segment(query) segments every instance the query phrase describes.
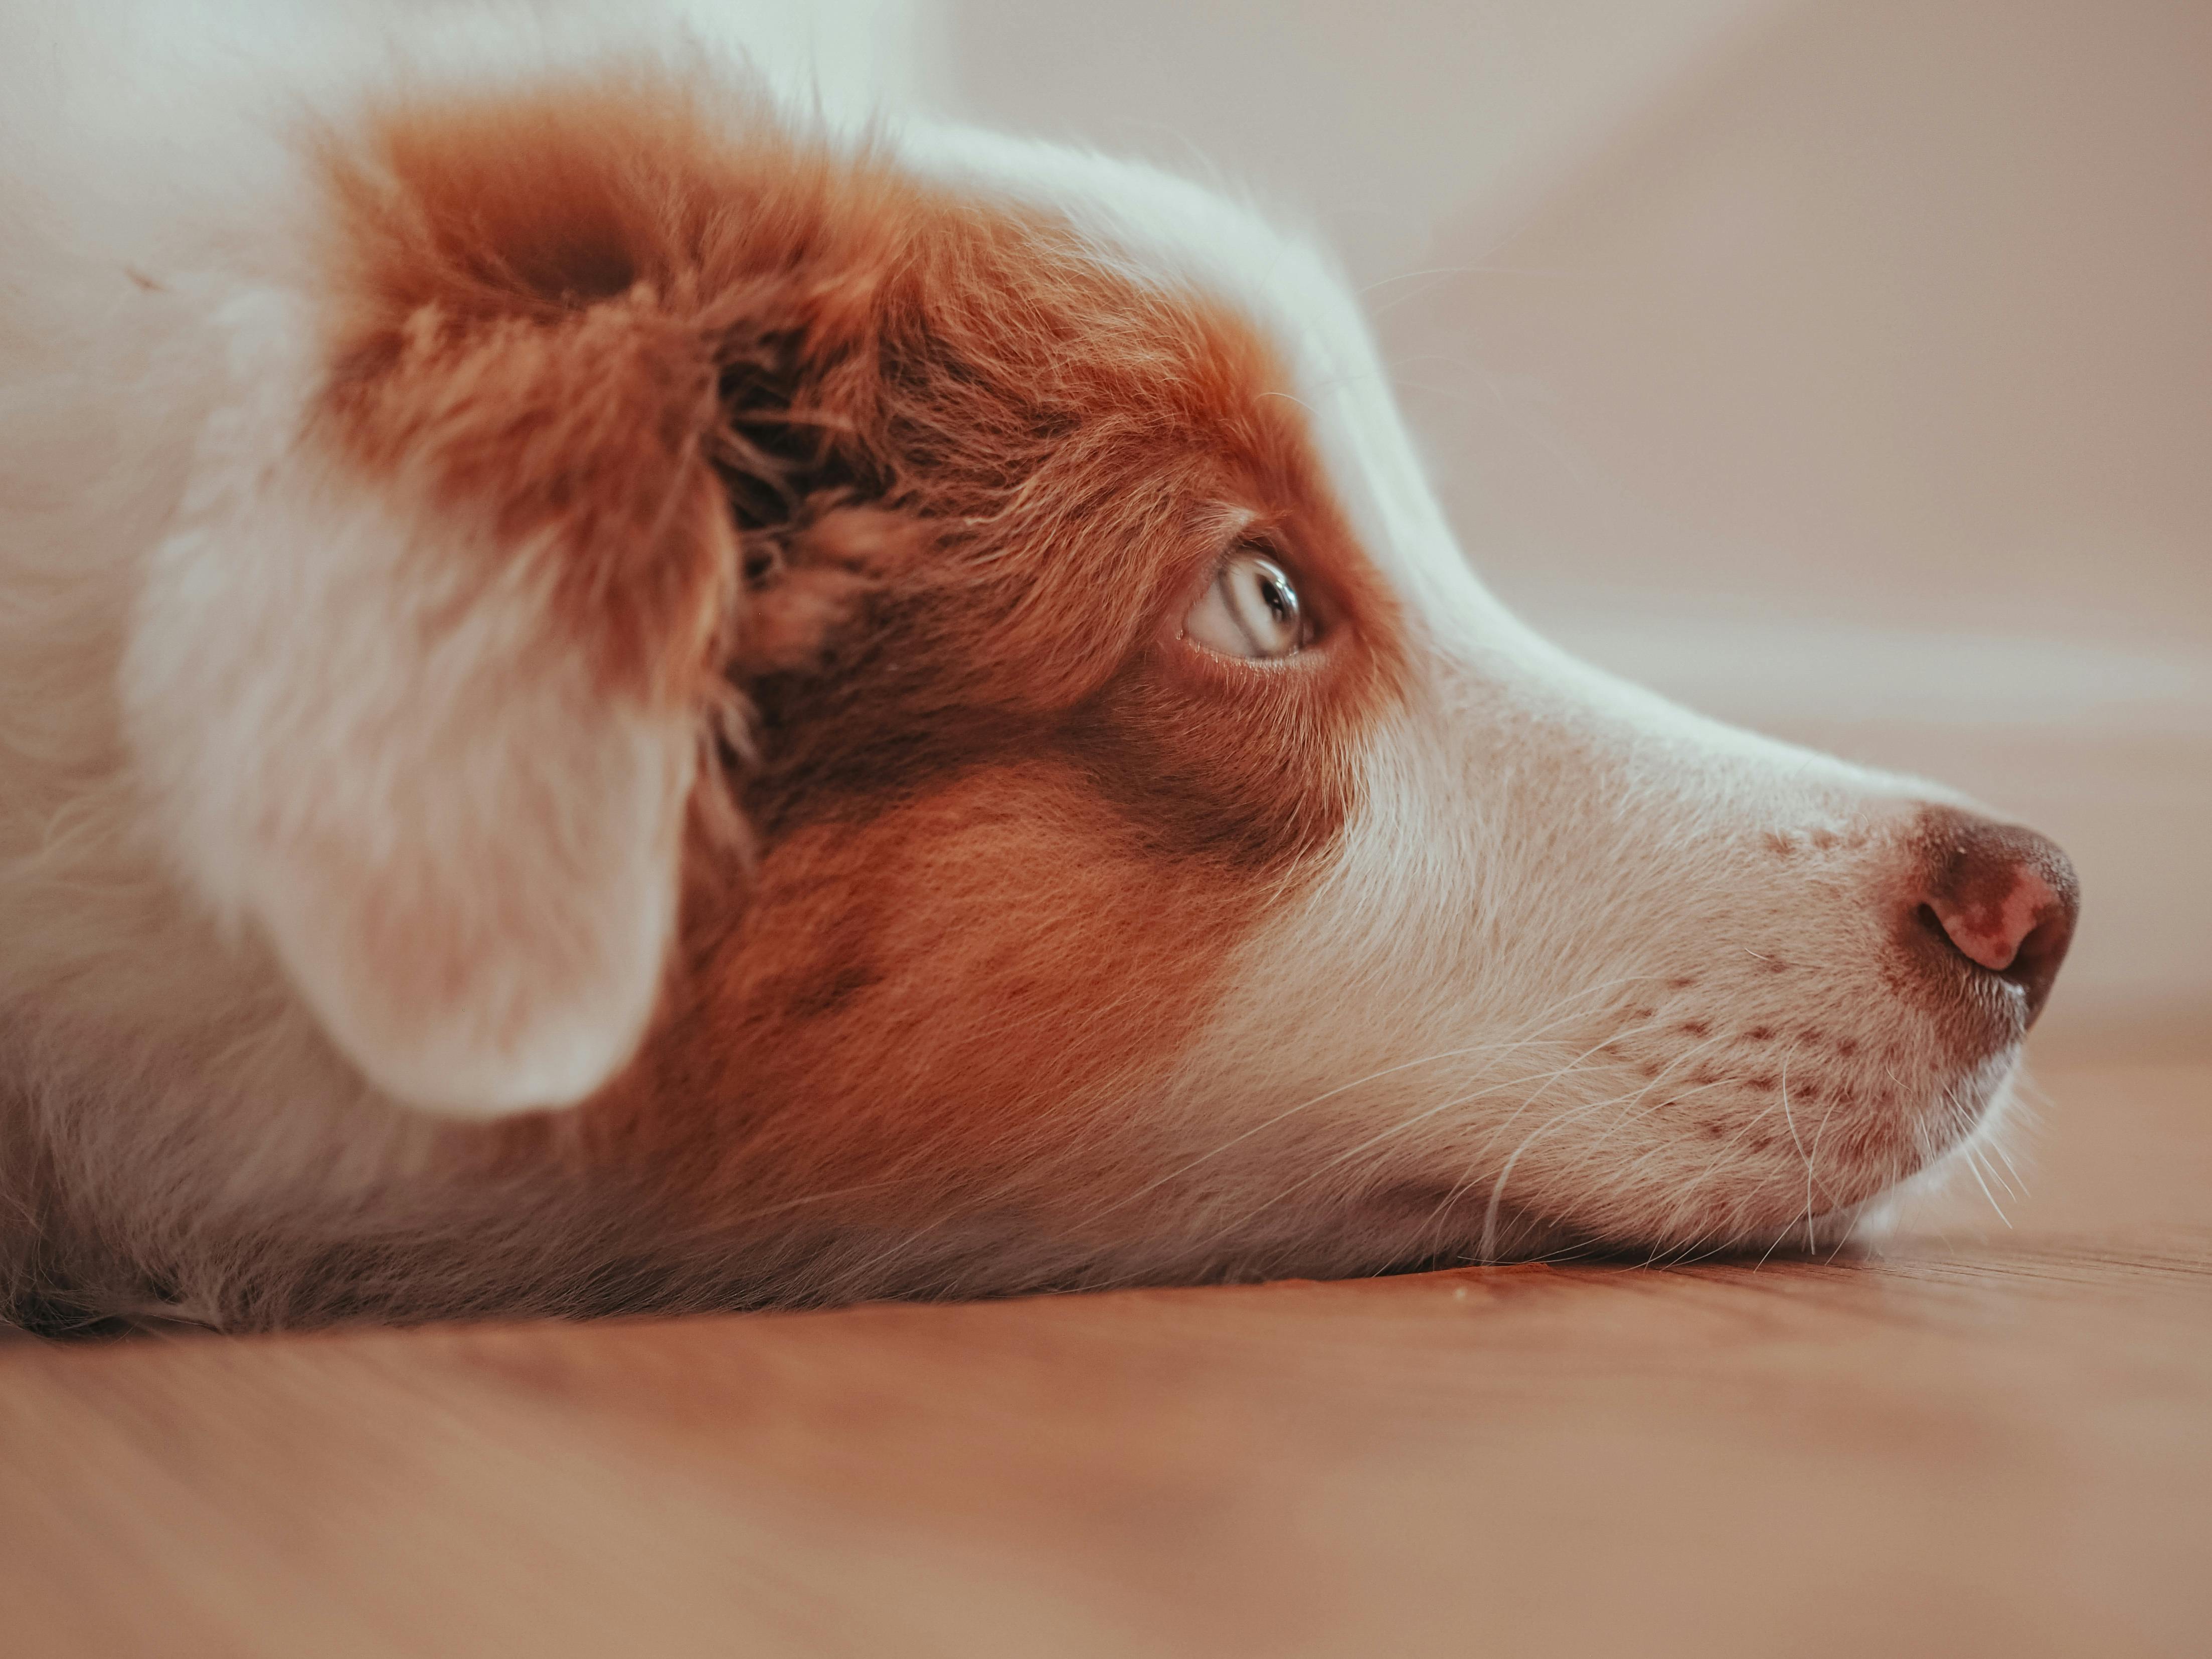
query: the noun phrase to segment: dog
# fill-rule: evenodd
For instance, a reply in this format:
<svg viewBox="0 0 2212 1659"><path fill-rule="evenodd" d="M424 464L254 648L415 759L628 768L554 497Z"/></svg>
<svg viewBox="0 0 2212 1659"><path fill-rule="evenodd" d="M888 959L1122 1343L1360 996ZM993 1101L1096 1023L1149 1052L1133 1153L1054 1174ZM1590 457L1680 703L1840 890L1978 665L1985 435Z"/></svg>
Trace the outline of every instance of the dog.
<svg viewBox="0 0 2212 1659"><path fill-rule="evenodd" d="M284 39L147 25L151 44L22 7L9 18L0 357L0 1297L29 1327L171 1317L234 1330L354 1319L692 1310L1380 1272L1424 1263L1843 1247L1999 1133L2023 1036L2051 992L2079 906L2064 854L1947 791L1723 727L1565 657L1486 595L1436 505L1354 300L1324 254L1224 197L1151 168L925 120L868 126L813 108L705 33L561 30L534 12L290 21Z"/></svg>

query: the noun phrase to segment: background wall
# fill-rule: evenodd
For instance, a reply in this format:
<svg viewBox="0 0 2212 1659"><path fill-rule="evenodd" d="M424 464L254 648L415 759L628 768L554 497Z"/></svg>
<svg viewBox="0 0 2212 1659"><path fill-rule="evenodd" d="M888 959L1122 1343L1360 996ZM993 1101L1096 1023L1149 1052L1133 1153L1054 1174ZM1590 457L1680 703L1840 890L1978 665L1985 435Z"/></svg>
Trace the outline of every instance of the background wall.
<svg viewBox="0 0 2212 1659"><path fill-rule="evenodd" d="M1129 152L1238 182L1333 241L1367 295L1395 376L1471 558L1507 599L1571 647L1711 713L1870 761L1942 777L2059 836L2083 871L2086 919L2048 1030L2054 1039L2212 1046L2212 6L2197 0L1410 0L1393 4L941 0L918 37L939 98L979 120Z"/></svg>

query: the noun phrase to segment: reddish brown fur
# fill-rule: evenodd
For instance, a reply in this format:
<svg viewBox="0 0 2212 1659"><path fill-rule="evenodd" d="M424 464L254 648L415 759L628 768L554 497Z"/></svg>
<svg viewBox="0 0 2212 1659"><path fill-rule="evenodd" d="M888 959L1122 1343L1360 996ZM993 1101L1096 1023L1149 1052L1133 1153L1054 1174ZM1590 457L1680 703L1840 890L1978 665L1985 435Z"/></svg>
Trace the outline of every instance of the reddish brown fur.
<svg viewBox="0 0 2212 1659"><path fill-rule="evenodd" d="M866 156L841 159L713 106L702 89L641 80L385 116L367 162L331 161L350 300L339 314L328 419L341 451L378 474L419 469L445 508L478 511L502 548L548 550L562 647L584 652L613 690L708 704L732 680L757 717L704 790L731 792L757 842L750 869L702 835L686 877L684 965L656 1038L581 1121L589 1156L656 1170L717 1214L862 1188L869 1220L945 1204L952 1175L987 1182L1019 1169L1048 1121L1060 1145L1133 1093L1206 1014L1229 951L1345 821L1356 736L1392 691L1400 660L1394 616L1319 483L1281 373L1252 331L1199 295L1148 291L1101 267L1063 227L933 192ZM1299 659L1266 666L1214 658L1179 638L1179 620L1235 537L1260 540L1291 569L1323 636Z"/></svg>

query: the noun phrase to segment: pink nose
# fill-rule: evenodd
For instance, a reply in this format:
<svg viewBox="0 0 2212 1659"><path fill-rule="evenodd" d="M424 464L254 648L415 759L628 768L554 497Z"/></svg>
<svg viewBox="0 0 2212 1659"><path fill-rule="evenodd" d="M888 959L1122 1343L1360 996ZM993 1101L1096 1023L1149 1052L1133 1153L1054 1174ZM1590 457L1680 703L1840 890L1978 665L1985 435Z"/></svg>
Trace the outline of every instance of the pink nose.
<svg viewBox="0 0 2212 1659"><path fill-rule="evenodd" d="M2027 1018L2032 1022L2045 1001L2072 937L2079 909L2079 883L2069 858L2053 842L2031 830L1945 809L1932 814L1922 909L1966 960L2020 988L2026 996Z"/></svg>

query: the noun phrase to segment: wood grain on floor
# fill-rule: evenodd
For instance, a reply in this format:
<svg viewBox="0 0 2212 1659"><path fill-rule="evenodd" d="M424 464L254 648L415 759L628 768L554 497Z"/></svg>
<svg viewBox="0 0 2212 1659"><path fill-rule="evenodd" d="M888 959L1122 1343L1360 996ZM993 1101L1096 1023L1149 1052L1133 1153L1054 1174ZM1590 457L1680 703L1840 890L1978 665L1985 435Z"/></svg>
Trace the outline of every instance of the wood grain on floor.
<svg viewBox="0 0 2212 1659"><path fill-rule="evenodd" d="M0 1350L0 1651L33 1656L1001 1656L2203 1654L2212 1639L2212 1065L2057 1068L2030 1199L1929 1212L1876 1263L1471 1269L1393 1279L583 1327L489 1328Z"/></svg>

